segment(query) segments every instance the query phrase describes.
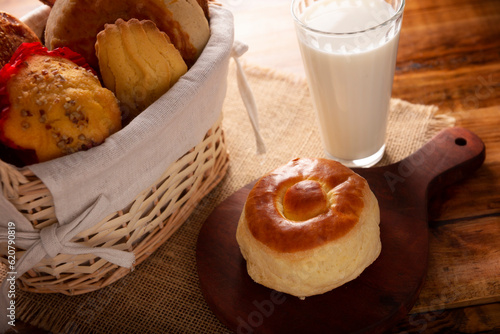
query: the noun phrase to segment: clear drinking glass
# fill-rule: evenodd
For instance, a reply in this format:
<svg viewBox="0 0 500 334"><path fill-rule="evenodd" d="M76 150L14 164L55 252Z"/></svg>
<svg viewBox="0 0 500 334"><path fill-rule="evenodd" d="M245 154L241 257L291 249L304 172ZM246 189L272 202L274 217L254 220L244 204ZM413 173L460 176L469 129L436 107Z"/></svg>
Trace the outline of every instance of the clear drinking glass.
<svg viewBox="0 0 500 334"><path fill-rule="evenodd" d="M318 120L321 135L326 154L330 158L338 161L349 167L368 167L378 162L384 154L387 123L400 32L405 0L292 0L292 13L309 88Z"/></svg>

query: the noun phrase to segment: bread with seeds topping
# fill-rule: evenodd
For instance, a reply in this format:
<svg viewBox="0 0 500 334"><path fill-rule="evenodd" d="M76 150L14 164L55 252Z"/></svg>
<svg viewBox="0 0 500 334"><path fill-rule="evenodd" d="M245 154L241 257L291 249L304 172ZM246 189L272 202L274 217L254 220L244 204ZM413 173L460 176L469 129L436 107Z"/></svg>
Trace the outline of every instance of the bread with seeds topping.
<svg viewBox="0 0 500 334"><path fill-rule="evenodd" d="M0 141L5 145L18 151L26 164L46 161L101 144L108 136L121 129L121 115L116 98L112 92L102 87L97 77L90 69L77 65L77 55L66 49L49 52L39 43L22 44L11 60L0 72Z"/></svg>

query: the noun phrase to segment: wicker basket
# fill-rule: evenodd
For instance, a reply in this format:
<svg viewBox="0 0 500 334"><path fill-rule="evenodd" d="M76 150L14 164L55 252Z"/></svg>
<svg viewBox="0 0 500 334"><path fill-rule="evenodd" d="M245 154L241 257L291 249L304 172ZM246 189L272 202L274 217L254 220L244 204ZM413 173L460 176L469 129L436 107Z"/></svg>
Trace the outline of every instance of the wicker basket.
<svg viewBox="0 0 500 334"><path fill-rule="evenodd" d="M153 185L136 196L135 200L126 208L110 215L90 229L85 230L70 241L93 247L105 246L111 248L133 251L136 257L136 265L142 262L163 243L181 226L204 196L217 185L225 174L228 164L228 157L220 119L207 133L204 140L171 165ZM44 259L34 268L19 278L19 285L21 289L34 292L49 293L57 292L72 295L90 292L108 285L129 273L130 269L120 267L90 254L82 255L60 254L53 258ZM4 187L16 191L18 195L10 202L38 229L57 223L51 194L39 179L29 171L21 172L12 166L0 161L0 173ZM17 256L22 257L24 249L18 249Z"/></svg>
<svg viewBox="0 0 500 334"><path fill-rule="evenodd" d="M204 139L170 165L154 183L135 196L134 200L121 210L110 214L101 221L72 238L70 241L88 247L102 247L133 252L136 258L135 265L140 264L172 235L185 221L205 195L217 185L225 174L228 166L228 157L222 127L222 110L217 110L220 114L219 118L206 134ZM132 270L118 266L92 254L75 255L59 254L51 258L44 258L33 268L17 279L21 290L42 293L61 293L69 295L81 294L102 288L116 281ZM19 212L31 222L34 228L40 230L53 224L58 224L55 211L53 198L49 190L37 176L28 169L19 169L0 160L0 184L5 196ZM16 258L22 258L27 249L17 248ZM0 251L0 262L7 263L6 252Z"/></svg>

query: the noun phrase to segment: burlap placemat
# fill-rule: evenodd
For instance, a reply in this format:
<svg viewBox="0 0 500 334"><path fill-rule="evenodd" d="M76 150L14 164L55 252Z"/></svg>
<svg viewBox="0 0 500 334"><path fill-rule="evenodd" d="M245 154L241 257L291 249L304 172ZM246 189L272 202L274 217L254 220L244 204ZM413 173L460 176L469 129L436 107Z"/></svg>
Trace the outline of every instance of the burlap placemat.
<svg viewBox="0 0 500 334"><path fill-rule="evenodd" d="M296 157L324 156L306 83L304 79L252 66L245 66L249 83L253 91L259 111L260 129L268 150L265 154L257 155L254 136L238 92L233 64L230 65L227 98L223 109L224 117L223 124L231 162L228 173L221 183L205 198L185 224L161 247L131 273L112 285L94 292L77 296L29 293L18 291L16 301L16 314L19 319L55 333L225 333L229 331L217 320L206 304L199 287L195 258L196 243L199 230L210 212L228 196L246 184L270 170ZM392 100L386 154L380 164L386 164L398 161L415 151L441 129L453 125L453 118L436 114L437 107L411 104L400 100Z"/></svg>

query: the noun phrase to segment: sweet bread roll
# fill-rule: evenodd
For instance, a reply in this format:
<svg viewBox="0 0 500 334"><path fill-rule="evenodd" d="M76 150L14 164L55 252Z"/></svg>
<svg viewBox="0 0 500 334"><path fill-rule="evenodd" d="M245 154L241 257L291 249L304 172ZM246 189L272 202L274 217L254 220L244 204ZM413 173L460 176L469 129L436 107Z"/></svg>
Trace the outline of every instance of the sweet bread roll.
<svg viewBox="0 0 500 334"><path fill-rule="evenodd" d="M67 49L60 49L49 52L39 43L21 44L11 60L0 72L0 141L6 146L16 150L23 161L27 164L46 161L78 151L85 150L100 144L111 134L121 129L121 115L117 101L112 92L102 87L98 79L83 62L83 58Z"/></svg>
<svg viewBox="0 0 500 334"><path fill-rule="evenodd" d="M152 20L162 32L167 33L175 47L179 50L189 67L195 62L206 44L210 35L208 21L202 9L196 0L102 0L98 1L92 0L57 0L52 8L46 25L45 38L46 44L49 49L65 46L82 55L93 68L98 70L98 62L95 52L96 35L103 29L106 23L113 24L120 18L127 21L133 18L140 20Z"/></svg>
<svg viewBox="0 0 500 334"><path fill-rule="evenodd" d="M130 119L136 116L154 102L174 85L182 75L186 73L187 67L180 53L170 41L169 36L160 31L152 21L132 19L126 22L119 18L115 24L106 24L104 30L99 33L97 37L96 50L104 86L114 92L121 104L122 110L125 116Z"/></svg>
<svg viewBox="0 0 500 334"><path fill-rule="evenodd" d="M2 68L5 64L9 62L12 56L19 46L23 43L39 42L39 39L35 33L24 23L8 13L0 12L0 68Z"/></svg>
<svg viewBox="0 0 500 334"><path fill-rule="evenodd" d="M354 279L377 258L381 250L379 226L380 218L378 203L376 198L363 178L348 168L333 160L321 159L296 159L262 177L255 185L249 194L237 228L236 238L243 256L246 260L248 273L254 281L272 289L302 298L326 292L338 287Z"/></svg>

